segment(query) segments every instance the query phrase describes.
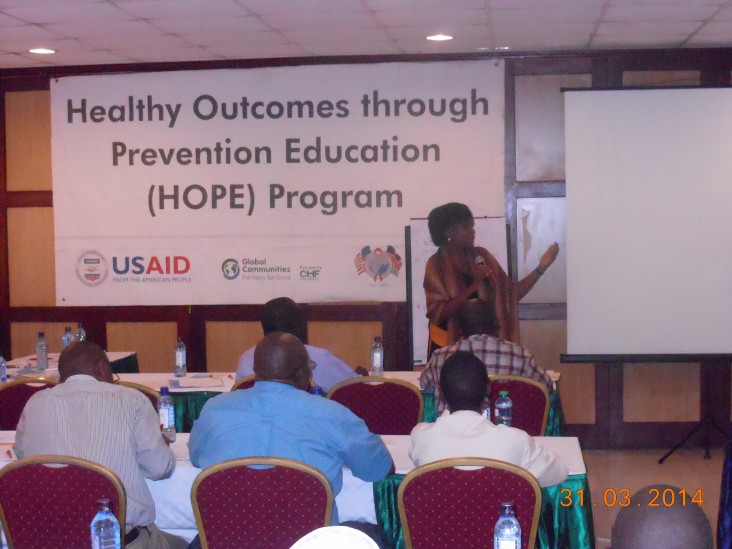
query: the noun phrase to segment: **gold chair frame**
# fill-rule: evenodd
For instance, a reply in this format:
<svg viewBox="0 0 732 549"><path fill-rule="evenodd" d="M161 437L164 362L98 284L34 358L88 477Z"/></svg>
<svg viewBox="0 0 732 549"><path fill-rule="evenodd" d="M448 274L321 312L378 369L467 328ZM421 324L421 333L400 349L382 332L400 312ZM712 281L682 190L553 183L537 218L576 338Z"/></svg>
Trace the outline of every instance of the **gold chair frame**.
<svg viewBox="0 0 732 549"><path fill-rule="evenodd" d="M21 376L23 377L12 379L3 384L0 384L0 392L8 388L16 385L33 384L39 384L58 385L60 381L49 377L40 376L32 377Z"/></svg>
<svg viewBox="0 0 732 549"><path fill-rule="evenodd" d="M13 470L28 465L39 464L51 466L56 465L72 465L93 471L107 478L112 484L117 492L118 508L115 513L121 528L121 549L125 548L124 536L126 520L126 492L122 480L114 471L103 465L86 459L69 456L50 454L43 454L19 459L8 464L0 470L0 478ZM15 549L2 505L0 505L0 524L5 534L9 549Z"/></svg>
<svg viewBox="0 0 732 549"><path fill-rule="evenodd" d="M535 545L542 503L542 496L541 489L537 480L528 470L504 461L485 458L467 457L463 458L451 458L440 460L423 465L414 469L407 474L401 483L398 490L398 510L404 536L406 549L413 549L412 543L403 500L405 491L411 481L427 473L445 468L464 467L489 467L508 471L517 475L528 481L532 487L535 497L535 504L530 529L529 540L527 547L533 548Z"/></svg>
<svg viewBox="0 0 732 549"><path fill-rule="evenodd" d="M242 377L233 384L230 390L230 391L234 391L238 390L241 385L256 380L256 375L254 374L250 374L250 375Z"/></svg>
<svg viewBox="0 0 732 549"><path fill-rule="evenodd" d="M157 403L160 399L160 393L148 386L130 381L120 380L116 382L117 385L124 386L130 388L135 389L152 397L155 397Z"/></svg>
<svg viewBox="0 0 732 549"><path fill-rule="evenodd" d="M307 464L292 459L260 456L245 458L238 458L224 461L206 468L195 478L191 488L191 500L202 549L208 549L208 543L196 496L199 485L209 476L231 468L257 466L259 465L281 467L302 471L317 479L324 486L326 493L326 509L324 517L324 526L330 526L334 501L333 490L327 477L319 470Z"/></svg>
<svg viewBox="0 0 732 549"><path fill-rule="evenodd" d="M502 374L492 374L488 376L491 384L495 381L514 381L524 383L535 386L543 392L545 399L545 403L542 423L541 428L541 437L545 434L548 421L550 406L550 401L549 390L545 384L536 380L522 376Z"/></svg>

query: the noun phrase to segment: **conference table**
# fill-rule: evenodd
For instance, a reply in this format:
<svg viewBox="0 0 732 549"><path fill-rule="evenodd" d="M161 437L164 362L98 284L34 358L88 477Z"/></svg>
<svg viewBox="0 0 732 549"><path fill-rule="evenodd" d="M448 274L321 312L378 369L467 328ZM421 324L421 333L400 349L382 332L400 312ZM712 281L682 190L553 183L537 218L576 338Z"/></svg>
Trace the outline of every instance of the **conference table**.
<svg viewBox="0 0 732 549"><path fill-rule="evenodd" d="M571 475L563 484L541 490L543 499L537 546L543 549L585 549L594 547L594 535L589 487L585 467L577 437L534 437L537 444L554 452L566 465ZM354 477L348 469L344 468L343 487L336 500L341 521L358 520L382 525L393 547L403 547L396 501L396 492L402 479L414 466L409 456L410 437L405 435L381 436L394 461L396 473L381 482L369 483ZM179 433L175 442L171 446L176 456L176 470L170 479L148 482L156 507L156 523L160 528L190 540L196 535L197 531L190 498L191 487L200 470L191 464L188 453L188 433ZM0 436L0 469L15 458L12 449L15 431L1 431ZM583 491L583 505L579 505L576 493ZM566 505L568 492L575 496L571 505Z"/></svg>
<svg viewBox="0 0 732 549"><path fill-rule="evenodd" d="M190 432L194 421L199 417L203 407L208 400L220 393L230 391L235 381L234 373L190 373L183 378L174 378L172 374L157 373L129 374L119 373L119 379L144 385L159 391L161 387L168 386L175 403L176 428L177 432ZM550 436L561 436L564 432L564 421L559 393L555 386L550 392L550 408L545 435ZM436 398L432 392L422 390L424 408L423 421L434 422L438 414ZM421 372L411 371L389 371L384 373L384 377L406 381L420 388L419 376Z"/></svg>
<svg viewBox="0 0 732 549"><path fill-rule="evenodd" d="M58 372L58 359L61 353L49 353L48 358L48 369L43 372L36 371L36 355L30 355L14 359L7 362L10 376L16 374L27 375L52 375ZM112 371L117 374L126 373L138 373L139 369L138 358L136 352L126 351L128 352L106 352Z"/></svg>

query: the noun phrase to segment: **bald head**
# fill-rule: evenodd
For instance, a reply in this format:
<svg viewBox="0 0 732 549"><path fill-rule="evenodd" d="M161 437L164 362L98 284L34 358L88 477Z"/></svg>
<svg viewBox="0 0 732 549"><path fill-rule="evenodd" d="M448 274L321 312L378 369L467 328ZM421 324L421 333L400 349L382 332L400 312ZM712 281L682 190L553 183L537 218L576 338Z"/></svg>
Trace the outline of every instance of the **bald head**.
<svg viewBox="0 0 732 549"><path fill-rule="evenodd" d="M500 327L493 308L489 303L483 300L474 299L465 303L458 309L456 317L463 336L480 335L490 335L495 337L498 336Z"/></svg>
<svg viewBox="0 0 732 549"><path fill-rule="evenodd" d="M304 390L308 389L311 373L308 353L303 343L298 338L291 334L282 332L275 332L266 336L257 344L254 354L254 371L257 379L279 381L288 383Z"/></svg>
<svg viewBox="0 0 732 549"><path fill-rule="evenodd" d="M59 358L59 364L58 366L61 382L63 382L71 376L80 374L89 375L100 381L108 382L112 382L113 378L108 359L105 352L95 343L87 341L73 343L64 349Z"/></svg>
<svg viewBox="0 0 732 549"><path fill-rule="evenodd" d="M642 488L631 497L628 506L621 507L612 529L612 538L611 545L613 549L687 549L692 547L696 549L712 549L714 546L712 530L708 519L701 506L681 496L681 488L667 485L653 485Z"/></svg>

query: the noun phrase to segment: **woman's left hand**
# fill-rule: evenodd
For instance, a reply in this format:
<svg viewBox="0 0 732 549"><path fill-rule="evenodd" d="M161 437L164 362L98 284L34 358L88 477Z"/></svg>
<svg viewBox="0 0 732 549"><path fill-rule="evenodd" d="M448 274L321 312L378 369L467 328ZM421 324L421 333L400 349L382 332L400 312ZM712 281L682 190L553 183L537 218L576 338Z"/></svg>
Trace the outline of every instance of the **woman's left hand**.
<svg viewBox="0 0 732 549"><path fill-rule="evenodd" d="M542 256L539 262L539 267L543 272L550 267L554 262L559 252L559 244L555 242L549 246Z"/></svg>

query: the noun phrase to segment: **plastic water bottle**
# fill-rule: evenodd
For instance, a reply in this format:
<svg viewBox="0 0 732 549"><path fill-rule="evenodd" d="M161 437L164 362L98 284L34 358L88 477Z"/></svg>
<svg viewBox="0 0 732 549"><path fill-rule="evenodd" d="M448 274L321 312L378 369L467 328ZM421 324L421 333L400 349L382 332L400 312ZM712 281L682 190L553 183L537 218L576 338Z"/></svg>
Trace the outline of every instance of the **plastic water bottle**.
<svg viewBox="0 0 732 549"><path fill-rule="evenodd" d="M76 341L76 337L72 332L70 327L66 327L65 332L62 337L62 350L72 343Z"/></svg>
<svg viewBox="0 0 732 549"><path fill-rule="evenodd" d="M76 333L76 340L80 342L82 342L86 340L86 332L81 323L79 323Z"/></svg>
<svg viewBox="0 0 732 549"><path fill-rule="evenodd" d="M509 395L508 391L499 391L499 397L496 401L494 407L494 420L496 425L502 424L510 427L512 422L512 402L508 395Z"/></svg>
<svg viewBox="0 0 732 549"><path fill-rule="evenodd" d="M185 344L183 342L181 337L177 337L177 343L175 347L175 352L174 373L176 377L184 377L187 373L186 350Z"/></svg>
<svg viewBox="0 0 732 549"><path fill-rule="evenodd" d="M0 383L3 383L7 382L7 365L6 360L2 357L4 356L0 355Z"/></svg>
<svg viewBox="0 0 732 549"><path fill-rule="evenodd" d="M119 549L121 546L121 530L119 522L111 510L109 499L104 498L97 501L98 511L91 523L90 527L91 533L91 545L92 549Z"/></svg>
<svg viewBox="0 0 732 549"><path fill-rule="evenodd" d="M521 528L519 523L515 516L513 502L505 502L501 504L501 514L494 528L494 549L521 549Z"/></svg>
<svg viewBox="0 0 732 549"><path fill-rule="evenodd" d="M161 387L160 392L160 400L158 404L158 411L162 435L171 443L176 440L175 415L175 410L173 401L171 396L170 396L168 387Z"/></svg>
<svg viewBox="0 0 732 549"><path fill-rule="evenodd" d="M36 370L40 372L45 371L48 367L48 344L44 332L38 332L38 338L36 344Z"/></svg>
<svg viewBox="0 0 732 549"><path fill-rule="evenodd" d="M370 376L383 376L384 372L383 361L384 363L384 353L382 339L380 336L375 336L371 351L371 369Z"/></svg>

